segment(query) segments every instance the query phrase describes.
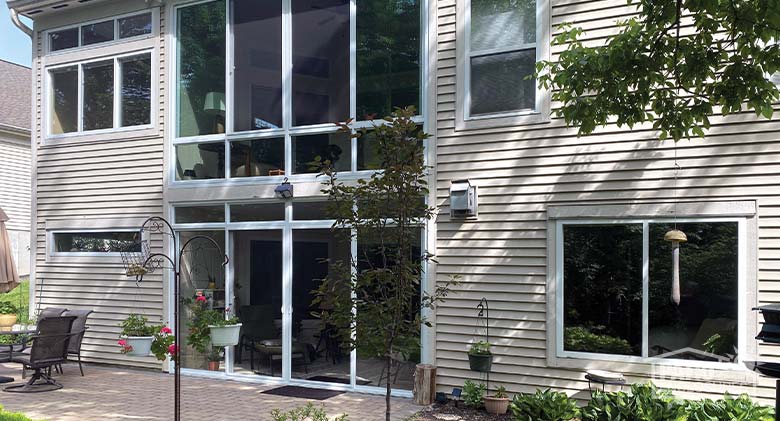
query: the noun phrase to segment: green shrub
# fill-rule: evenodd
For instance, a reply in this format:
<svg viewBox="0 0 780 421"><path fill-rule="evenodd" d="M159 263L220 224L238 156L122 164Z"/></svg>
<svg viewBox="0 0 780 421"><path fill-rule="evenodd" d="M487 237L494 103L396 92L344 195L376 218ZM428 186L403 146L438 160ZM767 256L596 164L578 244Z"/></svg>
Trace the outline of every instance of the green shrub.
<svg viewBox="0 0 780 421"><path fill-rule="evenodd" d="M576 351L600 353L613 354L632 354L633 351L631 345L624 339L604 334L597 334L592 332L589 328L579 326L575 327L569 327L564 330L564 339L565 349L569 351Z"/></svg>
<svg viewBox="0 0 780 421"><path fill-rule="evenodd" d="M272 420L275 421L328 421L329 419L323 407L315 407L311 402L306 405L285 412L275 409L271 412ZM334 418L333 421L348 421L348 416L345 414Z"/></svg>
<svg viewBox="0 0 780 421"><path fill-rule="evenodd" d="M21 413L17 412L9 412L5 410L0 405L0 421L35 421Z"/></svg>
<svg viewBox="0 0 780 421"><path fill-rule="evenodd" d="M774 420L774 412L771 407L761 406L754 402L746 395L742 395L736 398L726 394L723 399L715 401L710 399L706 399L699 401L687 401L685 410L688 421L710 421L729 420L752 421L770 421Z"/></svg>
<svg viewBox="0 0 780 421"><path fill-rule="evenodd" d="M486 392L486 385L481 383L477 384L470 380L466 380L464 384L462 397L465 405L474 408L479 408L483 406L483 399Z"/></svg>
<svg viewBox="0 0 780 421"><path fill-rule="evenodd" d="M533 394L520 394L515 396L510 406L510 410L513 416L516 421L568 421L578 417L579 411L576 402L565 394L560 392L555 392L548 389L542 391L538 390Z"/></svg>
<svg viewBox="0 0 780 421"><path fill-rule="evenodd" d="M5 301L7 302L0 302L0 314L17 314L18 310L18 309L15 305L10 302Z"/></svg>

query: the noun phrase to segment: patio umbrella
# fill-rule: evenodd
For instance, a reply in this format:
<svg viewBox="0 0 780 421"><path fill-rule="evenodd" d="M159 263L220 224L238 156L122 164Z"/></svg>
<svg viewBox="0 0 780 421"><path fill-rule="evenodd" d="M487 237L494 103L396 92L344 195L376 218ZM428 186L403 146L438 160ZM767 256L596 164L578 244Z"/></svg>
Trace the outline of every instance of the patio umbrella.
<svg viewBox="0 0 780 421"><path fill-rule="evenodd" d="M6 229L5 222L9 219L4 211L0 207L0 293L5 293L13 289L19 285L19 279L13 259L10 240Z"/></svg>

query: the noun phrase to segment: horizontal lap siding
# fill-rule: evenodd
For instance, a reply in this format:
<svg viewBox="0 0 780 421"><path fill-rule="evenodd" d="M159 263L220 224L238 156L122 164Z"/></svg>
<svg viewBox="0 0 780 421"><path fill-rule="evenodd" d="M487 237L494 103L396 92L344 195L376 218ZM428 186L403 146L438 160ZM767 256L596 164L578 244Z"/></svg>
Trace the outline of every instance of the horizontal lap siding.
<svg viewBox="0 0 780 421"><path fill-rule="evenodd" d="M29 138L13 137L3 138L4 134L0 134L0 206L10 219L6 223L7 229L12 230L30 232L31 187L30 180L31 175L31 153Z"/></svg>
<svg viewBox="0 0 780 421"><path fill-rule="evenodd" d="M122 355L116 343L120 332L119 323L132 313L141 313L154 321L164 319L163 281L160 271L146 277L140 285L125 275L120 257L102 257L97 259L46 257L46 225L53 223L59 225L88 220L96 227L112 228L102 223L108 218L139 222L150 216L162 216L164 150L163 129L163 105L166 80L163 41L161 35L159 60L157 64L159 95L152 106L158 109L158 135L141 138L129 138L119 132L113 140L56 146L55 141L41 147L41 138L38 134L36 200L36 285L35 298L41 309L49 306L94 309L94 313L90 316L82 350L86 361L159 368L160 364L152 358L138 358ZM41 88L42 68L36 64L36 97L37 133L41 134ZM162 242L157 237L152 243L152 251L162 251ZM161 10L161 33L165 22L163 9ZM43 53L38 42L38 54Z"/></svg>
<svg viewBox="0 0 780 421"><path fill-rule="evenodd" d="M453 275L460 275L461 281L447 301L438 307L436 321L436 359L439 388L443 392L462 385L465 378L479 378L476 372L469 371L466 352L470 341L479 340L475 308L482 296L490 300L491 338L495 355L490 384L504 383L511 392L526 392L549 387L582 397L588 386L582 370L548 367L546 356L547 318L547 207L553 205L644 203L668 203L676 197L691 201L756 200L758 204L758 290L761 303L780 302L780 176L780 121L757 120L752 113L713 118L708 138L680 141L677 152L681 167L676 194L673 188L674 160L673 142L658 142L656 133L646 126L630 131L610 125L590 136L577 138L576 129L568 128L557 118L547 124L467 131L455 130L456 95L455 0L439 0L437 13L436 142L436 193L438 209L436 244L436 281L443 282ZM570 1L551 0L552 23L573 22L589 30L585 36L602 43L605 34L615 33L614 20L627 18L632 11L623 0ZM682 377L656 381L686 397L746 392L763 399L772 399L774 382L760 378L757 385L721 385ZM479 186L479 217L475 220L449 220L448 191L452 179L468 179ZM779 347L759 346L760 356L780 357ZM648 378L628 372L631 381L644 381ZM561 48L553 48L553 57Z"/></svg>

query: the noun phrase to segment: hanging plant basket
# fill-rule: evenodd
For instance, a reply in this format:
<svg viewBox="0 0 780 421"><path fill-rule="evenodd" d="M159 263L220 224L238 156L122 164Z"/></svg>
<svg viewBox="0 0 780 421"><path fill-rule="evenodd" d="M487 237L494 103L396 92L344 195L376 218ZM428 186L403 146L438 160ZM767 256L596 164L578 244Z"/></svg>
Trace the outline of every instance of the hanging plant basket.
<svg viewBox="0 0 780 421"><path fill-rule="evenodd" d="M211 341L212 346L218 347L231 346L237 345L239 341L240 331L242 324L239 323L234 325L221 326L209 325Z"/></svg>
<svg viewBox="0 0 780 421"><path fill-rule="evenodd" d="M127 345L133 349L129 351L125 355L134 356L145 357L151 355L151 349L154 338L154 336L144 336L142 337L130 336L125 338Z"/></svg>
<svg viewBox="0 0 780 421"><path fill-rule="evenodd" d="M486 372L490 372L492 364L493 354L468 354L469 363L471 371Z"/></svg>

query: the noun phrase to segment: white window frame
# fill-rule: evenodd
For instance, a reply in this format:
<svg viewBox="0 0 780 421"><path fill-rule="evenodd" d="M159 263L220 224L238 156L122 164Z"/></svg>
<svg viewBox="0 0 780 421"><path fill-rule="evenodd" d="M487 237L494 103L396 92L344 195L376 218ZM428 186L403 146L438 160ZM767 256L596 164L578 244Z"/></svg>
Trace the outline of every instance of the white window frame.
<svg viewBox="0 0 780 421"><path fill-rule="evenodd" d="M550 91L536 86L535 104L534 109L519 110L488 114L470 115L471 89L470 82L471 58L486 55L487 51L472 53L470 44L471 26L471 0L457 0L456 9L457 20L456 25L456 130L469 130L521 125L545 123L550 121ZM536 0L536 44L514 45L489 52L491 53L521 51L525 49L536 48L536 62L543 60L549 60L550 52L550 0Z"/></svg>
<svg viewBox="0 0 780 421"><path fill-rule="evenodd" d="M139 233L140 229L124 228L84 228L82 229L54 229L46 231L47 253L47 257L69 257L114 258L121 257L121 252L57 252L56 247L55 236L59 234L84 233L117 233L122 232ZM141 241L143 238L139 238Z"/></svg>
<svg viewBox="0 0 780 421"><path fill-rule="evenodd" d="M757 305L757 227L755 202L743 201L739 202L712 202L672 204L568 206L556 206L548 208L548 256L548 282L547 337L548 341L547 360L549 366L577 369L621 369L649 375L667 370L664 375L669 377L706 378L710 380L748 382L755 376L742 363L756 358L757 342L749 339L756 335L757 317L751 309ZM647 345L648 331L648 321L644 316L647 312L649 276L649 223L673 223L677 214L677 222L736 222L738 226L738 289L740 293L738 300L738 332L737 345L739 352L736 362L718 362L683 360L565 351L563 341L564 324L563 310L563 226L571 225L643 224L643 232L643 348Z"/></svg>
<svg viewBox="0 0 780 421"><path fill-rule="evenodd" d="M45 46L44 50L47 55L52 55L67 54L76 51L102 47L114 45L130 41L156 37L159 32L159 8L136 11L119 15L111 16L70 25L48 29L43 33ZM146 14L151 14L152 28L152 33L123 38L119 38L119 25L118 20L125 18L137 16ZM113 40L86 45L82 45L82 27L93 24L109 21L113 21L114 33ZM77 30L78 44L76 47L72 47L59 50L52 50L50 34L75 28Z"/></svg>
<svg viewBox="0 0 780 421"><path fill-rule="evenodd" d="M167 12L171 23L168 51L172 51L169 70L169 84L172 88L168 117L171 124L168 154L171 158L167 169L167 184L174 188L221 185L278 184L286 179L292 182L318 182L317 173L293 174L292 149L292 138L297 136L336 133L340 129L331 123L302 126L292 126L292 79L286 76L292 74L292 23L291 0L282 0L282 80L283 102L282 111L283 125L279 128L235 132L233 126L233 98L234 94L232 13L230 0L225 0L226 18L225 133L178 137L178 99L177 93L178 70L178 9L215 1L210 0L173 3ZM230 147L232 141L256 140L281 136L284 142L284 176L232 177L230 169ZM225 172L223 178L214 179L176 180L176 146L183 144L205 143L224 142ZM357 63L356 59L357 41L357 0L351 0L349 5L350 15L350 105L349 115L353 120L350 124L353 132L362 128L368 128L387 123L381 120L356 121L357 80ZM420 0L420 93L418 114L413 120L427 129L424 115L428 102L428 82L425 76L428 71L428 0ZM345 180L369 177L376 170L357 170L357 145L361 140L352 137L350 151L351 162L350 172L344 171L340 177ZM429 142L425 140L426 152Z"/></svg>
<svg viewBox="0 0 780 421"><path fill-rule="evenodd" d="M44 117L46 132L46 139L50 141L88 135L141 130L154 128L156 115L155 106L154 107L157 89L157 72L155 68L156 48L147 49L103 57L99 57L49 66L44 69L45 75L44 89L45 101ZM122 62L126 59L149 55L151 71L151 86L149 98L149 123L132 126L120 126L122 115L122 96L121 91L122 77L121 70ZM84 130L84 66L88 64L111 61L113 66L113 114L111 127L103 129ZM52 129L54 106L54 96L52 92L53 85L52 80L52 72L69 67L75 67L78 74L78 91L76 120L77 128L75 132L52 134Z"/></svg>

